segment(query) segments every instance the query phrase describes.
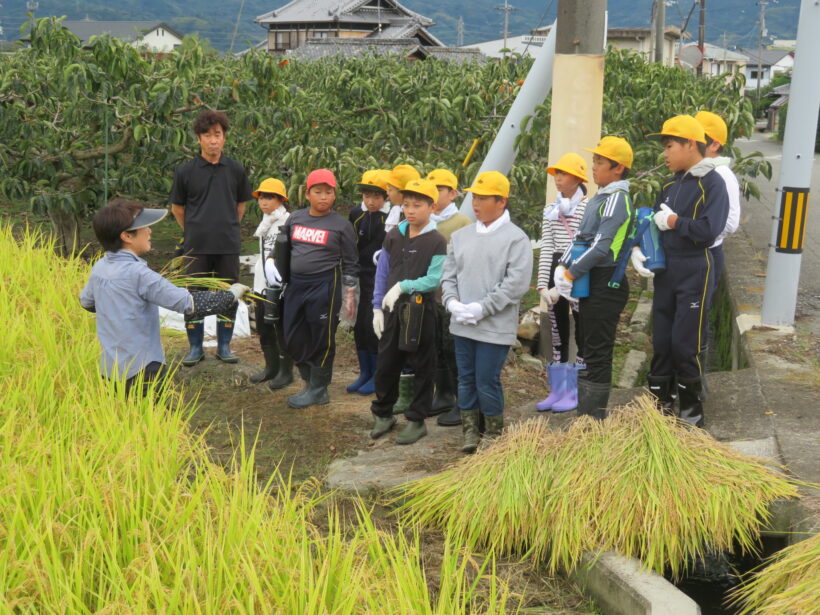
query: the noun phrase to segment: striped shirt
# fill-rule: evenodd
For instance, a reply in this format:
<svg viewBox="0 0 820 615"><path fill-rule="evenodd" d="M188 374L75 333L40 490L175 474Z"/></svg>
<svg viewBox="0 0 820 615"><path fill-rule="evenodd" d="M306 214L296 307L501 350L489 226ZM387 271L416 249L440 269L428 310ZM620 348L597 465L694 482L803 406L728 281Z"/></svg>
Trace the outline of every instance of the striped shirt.
<svg viewBox="0 0 820 615"><path fill-rule="evenodd" d="M537 288L549 288L549 284L553 255L563 253L571 244L572 240L568 234L564 223L559 219L554 220L548 219L546 215L542 218L542 233L540 247ZM577 204L573 215L563 218L573 235L575 235L586 210L588 200L585 195ZM545 214L549 211L551 204L544 209Z"/></svg>

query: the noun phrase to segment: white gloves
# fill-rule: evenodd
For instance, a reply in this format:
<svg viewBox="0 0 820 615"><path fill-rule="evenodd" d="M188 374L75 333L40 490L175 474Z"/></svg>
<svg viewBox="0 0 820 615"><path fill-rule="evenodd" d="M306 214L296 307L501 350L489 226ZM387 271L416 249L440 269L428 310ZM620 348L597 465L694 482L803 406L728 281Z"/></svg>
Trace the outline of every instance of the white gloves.
<svg viewBox="0 0 820 615"><path fill-rule="evenodd" d="M238 283L233 283L228 290L233 294L238 302L245 294L251 290L248 286Z"/></svg>
<svg viewBox="0 0 820 615"><path fill-rule="evenodd" d="M374 332L378 339L380 339L383 333L384 329L384 319L383 310L374 307L373 312L373 326Z"/></svg>
<svg viewBox="0 0 820 615"><path fill-rule="evenodd" d="M402 294L402 291L399 283L396 283L388 290L383 299L382 304L383 309L388 309L386 310L392 311L396 302Z"/></svg>
<svg viewBox="0 0 820 615"><path fill-rule="evenodd" d="M653 220L660 231L666 231L674 227L668 223L670 216L678 216L665 203L660 205L660 210L654 213Z"/></svg>
<svg viewBox="0 0 820 615"><path fill-rule="evenodd" d="M381 249L380 249L375 252L374 253L372 259L374 265L377 266L379 257L382 251Z"/></svg>
<svg viewBox="0 0 820 615"><path fill-rule="evenodd" d="M638 274L646 278L653 278L655 273L645 267L644 262L648 259L641 250L639 246L633 246L632 251L631 260L633 267Z"/></svg>
<svg viewBox="0 0 820 615"><path fill-rule="evenodd" d="M560 297L560 293L556 287L554 287L549 289L545 288L540 289L539 294L542 300L546 303L549 308L553 307L558 301Z"/></svg>
<svg viewBox="0 0 820 615"><path fill-rule="evenodd" d="M264 271L267 282L273 286L280 286L282 282L282 278L275 265L274 259L270 258L266 258L264 264Z"/></svg>
<svg viewBox="0 0 820 615"><path fill-rule="evenodd" d="M557 288L559 295L564 297L569 300L571 299L572 281L568 280L565 275L567 270L564 266L560 265L556 268L554 275L554 280L555 288Z"/></svg>
<svg viewBox="0 0 820 615"><path fill-rule="evenodd" d="M465 309L469 314L471 318L470 319L476 322L483 318L483 310L481 306L478 302L472 302L465 305Z"/></svg>
<svg viewBox="0 0 820 615"><path fill-rule="evenodd" d="M470 306L477 306L479 315L481 312L481 305L474 303L467 305L463 304L457 300L451 299L447 304L446 308L451 314L456 323L461 324L467 324L476 325L478 320L473 315L474 308L471 309Z"/></svg>

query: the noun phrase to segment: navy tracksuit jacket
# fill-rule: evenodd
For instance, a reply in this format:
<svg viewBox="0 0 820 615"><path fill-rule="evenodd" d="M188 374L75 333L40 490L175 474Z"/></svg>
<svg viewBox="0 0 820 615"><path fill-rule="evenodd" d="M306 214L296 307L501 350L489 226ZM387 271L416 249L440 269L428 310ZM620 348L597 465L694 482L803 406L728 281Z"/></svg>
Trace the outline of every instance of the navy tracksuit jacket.
<svg viewBox="0 0 820 615"><path fill-rule="evenodd" d="M650 374L657 377L674 376L681 380L700 378L704 372L699 350L705 345L708 330L707 317L712 288L716 279L713 258L709 249L725 226L729 210L729 202L723 178L713 170L715 164L709 159L704 159L686 172L680 172L665 183L655 205L655 210L659 210L664 203L679 215L674 228L660 234L668 268L654 277L653 320L653 355Z"/></svg>

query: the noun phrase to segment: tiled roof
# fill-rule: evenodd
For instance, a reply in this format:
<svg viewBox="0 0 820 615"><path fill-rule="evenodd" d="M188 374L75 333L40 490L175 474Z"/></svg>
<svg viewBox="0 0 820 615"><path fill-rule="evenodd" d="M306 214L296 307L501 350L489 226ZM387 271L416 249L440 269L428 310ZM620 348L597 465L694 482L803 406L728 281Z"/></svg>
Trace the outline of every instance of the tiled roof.
<svg viewBox="0 0 820 615"><path fill-rule="evenodd" d="M421 45L416 39L409 38L403 39L347 38L330 38L328 39L308 39L305 44L296 49L289 51L288 55L292 57L312 60L330 57L352 57L370 54L381 55L398 55L405 57L415 55L421 58L433 57L458 62L478 61L482 60L482 56L477 50L471 49L434 47Z"/></svg>
<svg viewBox="0 0 820 615"><path fill-rule="evenodd" d="M394 0L380 0L391 6L379 8L367 6L372 0L293 0L283 6L256 17L255 22L263 25L278 23L344 22L367 23L390 23L409 19L417 21L427 27L434 25L432 20L408 9Z"/></svg>

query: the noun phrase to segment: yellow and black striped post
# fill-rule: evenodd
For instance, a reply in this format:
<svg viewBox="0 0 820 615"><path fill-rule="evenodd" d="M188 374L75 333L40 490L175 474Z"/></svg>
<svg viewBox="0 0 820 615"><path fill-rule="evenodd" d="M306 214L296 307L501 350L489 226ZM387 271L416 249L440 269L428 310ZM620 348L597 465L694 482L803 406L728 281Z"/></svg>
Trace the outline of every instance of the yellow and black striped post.
<svg viewBox="0 0 820 615"><path fill-rule="evenodd" d="M802 253L804 245L809 195L809 188L802 188L784 187L781 196L779 221L776 236L775 251L783 253L796 254Z"/></svg>

